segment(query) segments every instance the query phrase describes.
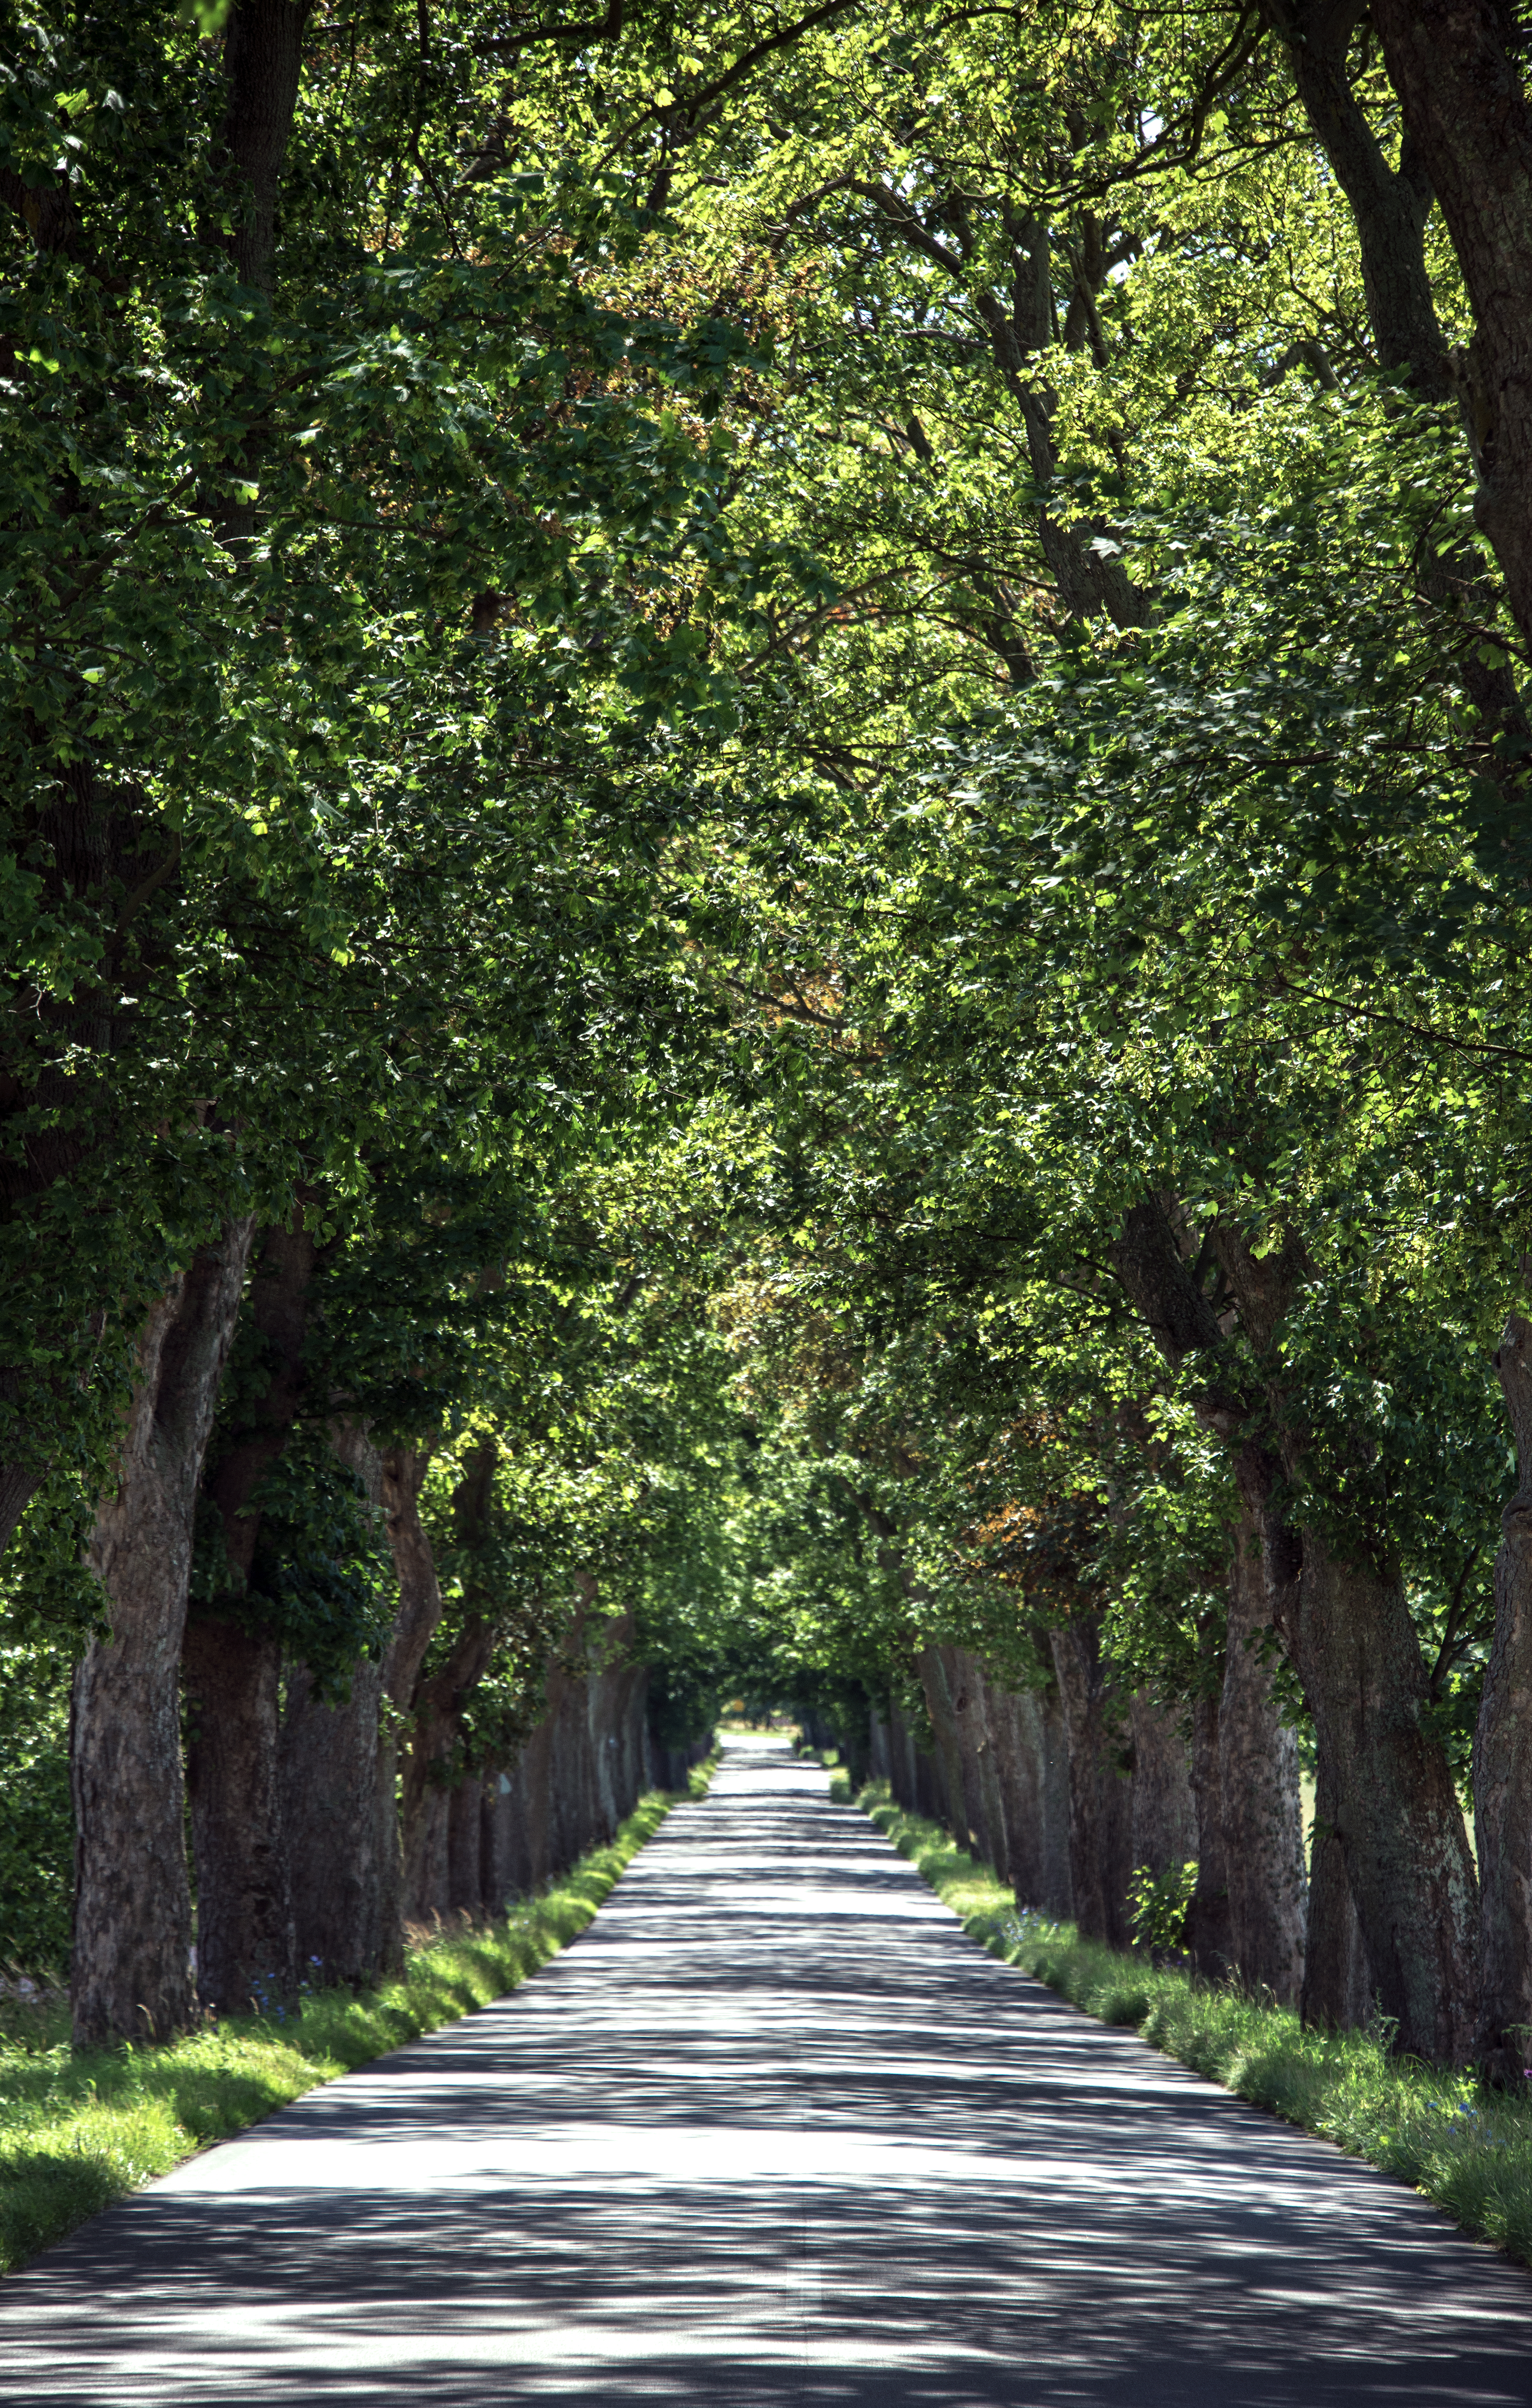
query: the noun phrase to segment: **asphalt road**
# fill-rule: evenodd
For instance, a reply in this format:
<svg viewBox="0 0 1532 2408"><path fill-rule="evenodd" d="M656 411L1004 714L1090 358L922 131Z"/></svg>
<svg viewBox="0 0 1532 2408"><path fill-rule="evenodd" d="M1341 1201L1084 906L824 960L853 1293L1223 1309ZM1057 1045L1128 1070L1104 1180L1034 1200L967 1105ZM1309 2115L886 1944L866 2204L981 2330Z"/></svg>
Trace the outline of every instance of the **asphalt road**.
<svg viewBox="0 0 1532 2408"><path fill-rule="evenodd" d="M706 1801L676 1809L581 1939L516 1995L298 2102L99 2217L0 2287L0 2401L81 2403L487 2407L527 2402L838 2408L1343 2408L1532 2402L1532 2278L1466 2241L1413 2194L1239 2104L1127 2036L1099 2028L982 1953L862 1816L828 1803L825 1776L766 1742L735 1743Z"/></svg>

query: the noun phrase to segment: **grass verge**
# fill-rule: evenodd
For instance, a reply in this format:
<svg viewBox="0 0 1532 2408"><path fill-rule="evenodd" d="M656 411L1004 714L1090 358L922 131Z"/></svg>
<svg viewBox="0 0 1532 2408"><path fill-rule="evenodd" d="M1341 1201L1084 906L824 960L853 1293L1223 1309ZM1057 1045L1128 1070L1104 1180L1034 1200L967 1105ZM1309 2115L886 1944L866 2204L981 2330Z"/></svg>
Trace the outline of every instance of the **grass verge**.
<svg viewBox="0 0 1532 2408"><path fill-rule="evenodd" d="M627 1864L661 1824L674 1798L657 1791L643 1798L609 1844L592 1852L541 1894L518 1902L494 1925L451 1934L408 1953L403 1977L362 1993L327 1987L267 2015L225 2018L218 2028L159 2048L71 2051L66 2004L56 2000L37 2010L8 2005L0 2037L0 2272L10 2272L101 2209L210 2143L233 2135L308 2090L500 1997L547 1962L586 1927ZM706 1792L711 1759L690 1774L691 1796Z"/></svg>
<svg viewBox="0 0 1532 2408"><path fill-rule="evenodd" d="M832 1776L832 1797L860 1805L985 1947L1106 2024L1131 2028L1157 2048L1238 2096L1375 2165L1421 2192L1474 2236L1492 2242L1524 2263L1532 2264L1532 2101L1482 2092L1471 2078L1390 2056L1381 2031L1316 2032L1303 2029L1295 2012L1080 1937L1073 1928L1017 1908L1010 1891L937 1824L900 1809L883 1783L869 1784L854 1800L843 1773Z"/></svg>

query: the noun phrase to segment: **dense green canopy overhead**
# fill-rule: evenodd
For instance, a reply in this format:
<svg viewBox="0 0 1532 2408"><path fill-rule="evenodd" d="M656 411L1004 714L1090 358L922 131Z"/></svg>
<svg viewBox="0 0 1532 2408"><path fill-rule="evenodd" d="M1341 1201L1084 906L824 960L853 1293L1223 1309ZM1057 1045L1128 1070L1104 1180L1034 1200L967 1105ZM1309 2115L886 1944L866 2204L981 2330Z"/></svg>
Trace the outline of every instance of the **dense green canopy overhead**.
<svg viewBox="0 0 1532 2408"><path fill-rule="evenodd" d="M247 1297L204 1462L191 1603L345 1696L350 1668L388 1657L394 1598L352 1441L407 1459L444 1592L418 1678L452 1698L432 1779L499 1762L525 1735L578 1582L648 1651L669 1744L739 1689L865 1725L893 1702L923 1727L927 1652L966 1647L1020 1691L1058 1682L1057 1633L1086 1634L1109 1688L1192 1718L1224 1679L1229 1565L1258 1559L1277 1700L1336 1792L1374 1962L1406 1893L1447 1932L1439 1996L1398 1973L1401 2029L1427 2054L1459 2053L1476 1914L1460 1805L1497 1756L1494 1558L1512 1463L1490 1354L1525 1283L1532 1168L1524 673L1532 563L1515 342L1532 332L1532 245L1485 198L1532 143L1515 27L1486 5L1475 38L1501 79L1494 140L1453 79L1465 34L1450 8L806 6L613 8L591 22L492 4L136 3L0 32L0 196L9 208L0 383L7 843L0 860L0 1487L16 1686L56 1700L101 1593L80 1570L153 1301L219 1234L254 1225ZM1369 1814L1408 1835L1373 1899Z"/></svg>

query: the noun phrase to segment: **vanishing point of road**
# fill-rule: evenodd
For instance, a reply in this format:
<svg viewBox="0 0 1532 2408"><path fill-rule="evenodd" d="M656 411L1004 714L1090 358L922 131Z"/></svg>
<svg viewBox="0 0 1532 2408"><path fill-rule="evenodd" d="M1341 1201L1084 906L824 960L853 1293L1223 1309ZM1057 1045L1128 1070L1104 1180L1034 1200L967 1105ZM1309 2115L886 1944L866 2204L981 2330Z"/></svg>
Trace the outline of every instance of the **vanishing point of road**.
<svg viewBox="0 0 1532 2408"><path fill-rule="evenodd" d="M708 1799L676 1808L579 1942L510 1998L308 2096L103 2214L0 2286L0 2400L177 2408L515 2408L523 2401L588 2408L1487 2408L1532 2402L1532 2277L1462 2238L1418 2196L1211 2087L1129 2035L1099 2028L983 1953L860 1813L830 1803L825 1776L770 1741L731 1742Z"/></svg>

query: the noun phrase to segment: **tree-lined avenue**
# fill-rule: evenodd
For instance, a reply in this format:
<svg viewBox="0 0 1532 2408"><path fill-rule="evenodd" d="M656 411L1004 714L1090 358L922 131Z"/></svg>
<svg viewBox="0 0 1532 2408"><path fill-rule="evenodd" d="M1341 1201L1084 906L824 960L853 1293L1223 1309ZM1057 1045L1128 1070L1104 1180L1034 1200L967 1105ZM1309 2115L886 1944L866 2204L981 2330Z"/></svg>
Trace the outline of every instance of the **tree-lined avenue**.
<svg viewBox="0 0 1532 2408"><path fill-rule="evenodd" d="M1242 2107L1127 2036L1095 2027L981 1951L888 1843L778 1742L736 1739L707 1799L677 1808L580 1940L515 1997L309 2097L93 2222L0 2292L0 2379L9 2403L391 2402L788 2403L856 2408L1075 2401L1163 2408L1521 2402L1532 2398L1532 2292L1524 2274L1457 2237L1422 2202L1324 2146Z"/></svg>

